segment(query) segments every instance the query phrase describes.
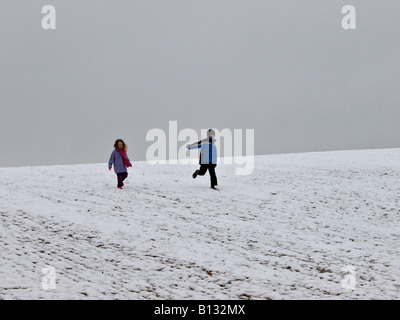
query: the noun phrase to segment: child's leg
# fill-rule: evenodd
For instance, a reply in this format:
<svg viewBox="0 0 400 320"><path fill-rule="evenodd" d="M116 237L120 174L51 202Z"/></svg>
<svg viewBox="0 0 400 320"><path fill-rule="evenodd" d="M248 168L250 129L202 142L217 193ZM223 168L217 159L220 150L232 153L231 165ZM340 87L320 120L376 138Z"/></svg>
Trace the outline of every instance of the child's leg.
<svg viewBox="0 0 400 320"><path fill-rule="evenodd" d="M207 171L207 165L201 165L199 170L198 168L193 174L192 176L194 179L198 176L196 175L199 175L203 176Z"/></svg>
<svg viewBox="0 0 400 320"><path fill-rule="evenodd" d="M217 186L217 179L216 175L215 170L216 165L214 164L210 164L208 167L209 173L210 175L211 187L216 186Z"/></svg>
<svg viewBox="0 0 400 320"><path fill-rule="evenodd" d="M197 174L202 176L206 174L205 173L207 172L208 165L204 164L203 163L200 167L200 169L199 169Z"/></svg>
<svg viewBox="0 0 400 320"><path fill-rule="evenodd" d="M128 173L126 171L124 174L123 172L122 179L122 183L124 186L123 181L128 177Z"/></svg>
<svg viewBox="0 0 400 320"><path fill-rule="evenodd" d="M121 188L123 187L124 173L117 173L117 178L118 182L117 187Z"/></svg>

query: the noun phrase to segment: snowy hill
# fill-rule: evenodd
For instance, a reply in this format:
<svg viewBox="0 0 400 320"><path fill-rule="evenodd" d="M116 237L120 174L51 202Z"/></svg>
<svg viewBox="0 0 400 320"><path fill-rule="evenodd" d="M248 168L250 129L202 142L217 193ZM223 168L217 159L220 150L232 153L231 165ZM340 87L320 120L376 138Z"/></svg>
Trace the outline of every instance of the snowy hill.
<svg viewBox="0 0 400 320"><path fill-rule="evenodd" d="M256 156L254 174L247 176L235 176L235 166L219 165L217 171L221 191L210 190L208 174L193 181L191 174L198 167L191 165L150 165L145 162L134 162L124 190L117 190L115 174L108 171L106 164L8 168L0 168L0 299L400 299L400 149L381 149L260 156ZM56 288L43 287L42 267L54 267L56 278ZM343 285L346 265L355 269L354 290Z"/></svg>

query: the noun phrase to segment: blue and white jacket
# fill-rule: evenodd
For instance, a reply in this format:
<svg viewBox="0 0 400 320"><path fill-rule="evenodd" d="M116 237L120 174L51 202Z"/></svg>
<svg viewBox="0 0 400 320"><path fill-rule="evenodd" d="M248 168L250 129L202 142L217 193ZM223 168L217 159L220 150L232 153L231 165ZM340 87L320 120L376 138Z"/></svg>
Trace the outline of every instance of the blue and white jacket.
<svg viewBox="0 0 400 320"><path fill-rule="evenodd" d="M200 158L199 163L202 164L216 164L217 162L217 151L216 147L214 143L216 139L209 137L192 144L188 145L188 149L192 149L201 148L200 154Z"/></svg>

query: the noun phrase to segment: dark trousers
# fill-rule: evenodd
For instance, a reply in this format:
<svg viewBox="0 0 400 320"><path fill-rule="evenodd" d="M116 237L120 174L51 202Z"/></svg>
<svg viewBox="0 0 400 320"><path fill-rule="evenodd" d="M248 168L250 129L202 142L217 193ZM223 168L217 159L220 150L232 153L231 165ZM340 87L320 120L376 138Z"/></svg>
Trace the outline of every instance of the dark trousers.
<svg viewBox="0 0 400 320"><path fill-rule="evenodd" d="M123 187L124 183L123 185L123 181L127 178L128 174L127 172L123 172L121 173L117 173L118 185L118 187Z"/></svg>
<svg viewBox="0 0 400 320"><path fill-rule="evenodd" d="M201 176L205 175L206 172L209 171L211 183L211 186L217 186L217 179L215 171L216 164L201 164L200 169L199 169L197 174Z"/></svg>

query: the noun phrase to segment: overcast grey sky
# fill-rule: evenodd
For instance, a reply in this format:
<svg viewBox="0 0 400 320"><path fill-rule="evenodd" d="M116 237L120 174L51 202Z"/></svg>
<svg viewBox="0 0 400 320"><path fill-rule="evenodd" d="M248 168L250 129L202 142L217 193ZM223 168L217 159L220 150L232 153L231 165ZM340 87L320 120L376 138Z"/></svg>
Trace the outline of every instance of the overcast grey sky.
<svg viewBox="0 0 400 320"><path fill-rule="evenodd" d="M130 158L144 161L147 147L146 134L152 128L168 129L169 120L178 120L178 129L226 128L255 129L255 154L370 148L400 147L399 129L400 111L400 0L377 1L261 0L205 0L201 1L97 0L72 1L0 0L0 151L0 166L38 165L107 162L115 138L123 137L128 144ZM49 3L56 8L57 30L43 30L41 8ZM356 8L357 30L343 30L341 8L348 3Z"/></svg>

